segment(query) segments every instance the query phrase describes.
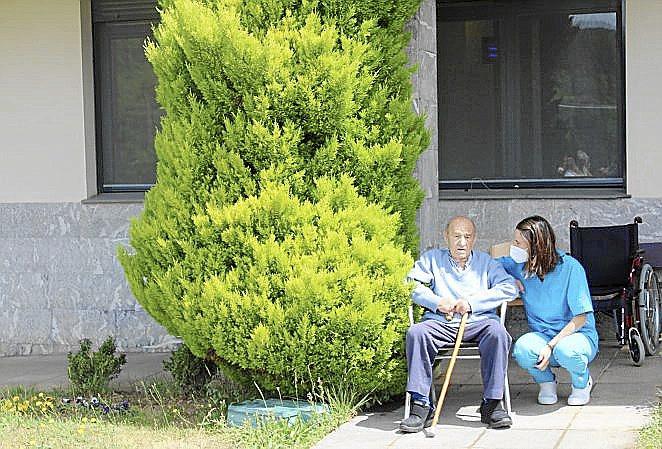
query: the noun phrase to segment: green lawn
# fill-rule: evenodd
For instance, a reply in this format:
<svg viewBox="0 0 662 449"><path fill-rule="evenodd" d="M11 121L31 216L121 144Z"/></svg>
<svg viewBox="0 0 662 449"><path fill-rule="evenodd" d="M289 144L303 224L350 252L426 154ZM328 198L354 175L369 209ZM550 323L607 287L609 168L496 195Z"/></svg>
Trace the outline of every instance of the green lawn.
<svg viewBox="0 0 662 449"><path fill-rule="evenodd" d="M653 413L651 422L644 428L640 431L636 449L662 449L662 404L658 404Z"/></svg>
<svg viewBox="0 0 662 449"><path fill-rule="evenodd" d="M258 428L232 428L225 425L223 412L218 405L203 398L183 397L166 382L140 386L133 392L112 393L102 400L110 405L126 399L131 403L128 411L104 413L97 408L89 408L62 403L62 398L68 396L66 392L40 392L18 388L0 391L0 449L36 448L45 449L135 449L170 448L239 448L250 449L309 448L336 427L350 418L356 407L347 397L330 401L331 413L315 417L311 422L289 425L280 421L268 422Z"/></svg>
<svg viewBox="0 0 662 449"><path fill-rule="evenodd" d="M94 422L71 419L40 419L0 414L0 448L5 449L30 448L51 449L130 449L139 448L143 449L162 448L231 448L236 447L222 429L216 432L201 429L172 427L168 428L156 428L108 422Z"/></svg>

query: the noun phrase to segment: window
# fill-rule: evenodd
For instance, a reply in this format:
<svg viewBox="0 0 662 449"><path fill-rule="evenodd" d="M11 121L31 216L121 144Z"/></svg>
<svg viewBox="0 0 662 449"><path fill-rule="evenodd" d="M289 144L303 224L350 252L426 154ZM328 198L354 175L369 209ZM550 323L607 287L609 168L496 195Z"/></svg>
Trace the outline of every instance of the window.
<svg viewBox="0 0 662 449"><path fill-rule="evenodd" d="M588 187L624 189L624 64L620 0L495 1L440 1L437 8L440 174L440 188L445 189L506 189Z"/></svg>
<svg viewBox="0 0 662 449"><path fill-rule="evenodd" d="M143 45L146 37L151 34L151 27L158 19L155 0L92 0L96 112L96 131L99 192L144 191L154 184L156 176L156 159L153 142L161 111L155 100L154 91L156 80L150 65L145 58Z"/></svg>

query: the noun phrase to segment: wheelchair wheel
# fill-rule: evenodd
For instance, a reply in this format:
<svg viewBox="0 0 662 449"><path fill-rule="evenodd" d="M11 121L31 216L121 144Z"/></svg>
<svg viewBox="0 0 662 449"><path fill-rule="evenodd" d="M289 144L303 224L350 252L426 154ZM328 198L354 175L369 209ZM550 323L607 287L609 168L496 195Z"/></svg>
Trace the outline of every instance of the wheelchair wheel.
<svg viewBox="0 0 662 449"><path fill-rule="evenodd" d="M629 351L634 364L637 366L641 366L643 364L645 357L645 350L643 342L640 336L635 332L631 333L628 341L629 345Z"/></svg>
<svg viewBox="0 0 662 449"><path fill-rule="evenodd" d="M660 329L660 293L658 285L657 277L652 268L649 264L644 264L639 277L639 294L637 300L640 335L645 349L646 355L655 355L659 349L660 343L659 337Z"/></svg>

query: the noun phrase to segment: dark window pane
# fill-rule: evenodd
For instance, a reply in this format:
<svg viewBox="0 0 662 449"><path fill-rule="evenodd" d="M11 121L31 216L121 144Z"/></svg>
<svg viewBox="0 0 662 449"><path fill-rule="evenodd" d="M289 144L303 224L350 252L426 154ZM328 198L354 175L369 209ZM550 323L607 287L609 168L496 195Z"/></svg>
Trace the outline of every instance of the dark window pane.
<svg viewBox="0 0 662 449"><path fill-rule="evenodd" d="M475 6L441 6L438 20L440 178L443 186L451 188L467 182L476 189L493 183L502 187L515 187L520 184L562 186L569 184L584 185L622 186L624 167L622 65L619 14L611 1L576 0L555 3L514 1L475 2Z"/></svg>
<svg viewBox="0 0 662 449"><path fill-rule="evenodd" d="M597 13L593 14L554 14L521 18L519 23L521 48L520 55L520 66L522 121L522 148L531 148L530 152L522 151L521 177L547 178L579 176L602 177L622 177L622 162L619 148L618 101L620 93L620 60L616 36L616 13Z"/></svg>
<svg viewBox="0 0 662 449"><path fill-rule="evenodd" d="M443 62L438 73L440 89L439 96L439 111L441 126L439 138L441 148L440 161L443 179L470 179L474 177L496 177L501 171L499 129L500 116L499 109L500 66L498 62L498 50L496 46L497 22L490 20L467 20L440 24L439 39L442 44L439 49L439 57Z"/></svg>
<svg viewBox="0 0 662 449"><path fill-rule="evenodd" d="M95 58L97 66L98 112L98 126L100 130L101 144L102 190L143 190L155 182L156 159L153 142L161 112L155 100L154 91L156 80L152 70L144 55L143 43L152 28L149 22L101 23L95 26L95 36L97 43Z"/></svg>

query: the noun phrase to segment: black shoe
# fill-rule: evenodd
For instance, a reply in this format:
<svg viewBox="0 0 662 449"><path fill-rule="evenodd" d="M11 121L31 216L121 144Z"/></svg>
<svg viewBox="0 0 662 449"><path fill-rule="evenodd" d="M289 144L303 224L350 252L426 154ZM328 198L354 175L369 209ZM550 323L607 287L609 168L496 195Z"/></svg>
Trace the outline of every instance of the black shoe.
<svg viewBox="0 0 662 449"><path fill-rule="evenodd" d="M500 400L492 399L483 399L483 400L479 409L481 416L481 422L488 425L489 428L509 428L512 424L512 420L511 418L501 405Z"/></svg>
<svg viewBox="0 0 662 449"><path fill-rule="evenodd" d="M423 429L431 426L434 414L430 407L425 404L413 401L409 417L403 420L400 424L399 428L402 432L413 433L422 431Z"/></svg>

